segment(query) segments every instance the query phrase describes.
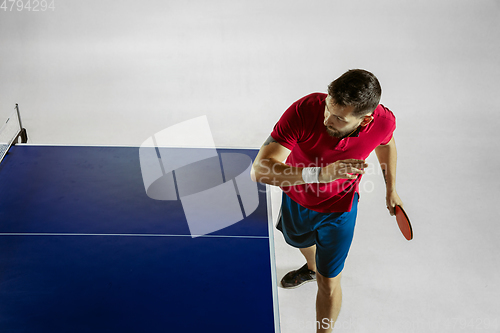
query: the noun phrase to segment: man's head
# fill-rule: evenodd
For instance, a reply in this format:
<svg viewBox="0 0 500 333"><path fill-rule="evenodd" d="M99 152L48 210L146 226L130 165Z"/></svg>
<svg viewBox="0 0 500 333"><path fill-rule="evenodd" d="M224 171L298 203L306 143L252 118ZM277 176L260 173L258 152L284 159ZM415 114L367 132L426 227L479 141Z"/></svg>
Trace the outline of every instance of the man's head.
<svg viewBox="0 0 500 333"><path fill-rule="evenodd" d="M352 133L360 126L367 126L373 119L371 114L379 104L381 93L381 87L376 77L371 73L367 71L358 69L348 71L331 83L328 87L328 96L325 102L325 117L324 124L330 136L342 138Z"/></svg>

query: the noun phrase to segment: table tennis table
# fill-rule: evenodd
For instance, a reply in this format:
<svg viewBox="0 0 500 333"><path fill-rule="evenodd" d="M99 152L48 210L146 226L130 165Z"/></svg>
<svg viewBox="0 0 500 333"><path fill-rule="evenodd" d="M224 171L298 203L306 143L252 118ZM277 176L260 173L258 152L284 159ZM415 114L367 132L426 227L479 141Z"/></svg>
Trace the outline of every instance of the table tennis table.
<svg viewBox="0 0 500 333"><path fill-rule="evenodd" d="M0 165L0 332L51 332L279 332L279 321L269 187L257 183L259 201L256 209L238 222L208 234L192 236L180 200L153 200L146 193L140 166L139 147L105 146L76 146L17 144L11 147ZM245 154L253 161L258 151L254 149L217 149L218 154L227 153Z"/></svg>

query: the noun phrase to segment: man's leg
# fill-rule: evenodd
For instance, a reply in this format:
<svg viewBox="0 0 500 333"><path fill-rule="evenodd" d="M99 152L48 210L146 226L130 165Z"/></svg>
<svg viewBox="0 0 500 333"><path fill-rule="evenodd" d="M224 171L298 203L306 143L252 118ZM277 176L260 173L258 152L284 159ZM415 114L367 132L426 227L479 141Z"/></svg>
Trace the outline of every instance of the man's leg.
<svg viewBox="0 0 500 333"><path fill-rule="evenodd" d="M316 302L316 321L317 333L322 333L331 332L339 314L342 301L342 294L340 282L341 278L341 273L333 278L329 278L322 276L318 271L315 276L317 276L318 290Z"/></svg>
<svg viewBox="0 0 500 333"><path fill-rule="evenodd" d="M313 246L306 248L300 248L301 253L303 254L307 262L308 268L313 271L316 272L316 262L315 258L316 254L316 245L313 245Z"/></svg>

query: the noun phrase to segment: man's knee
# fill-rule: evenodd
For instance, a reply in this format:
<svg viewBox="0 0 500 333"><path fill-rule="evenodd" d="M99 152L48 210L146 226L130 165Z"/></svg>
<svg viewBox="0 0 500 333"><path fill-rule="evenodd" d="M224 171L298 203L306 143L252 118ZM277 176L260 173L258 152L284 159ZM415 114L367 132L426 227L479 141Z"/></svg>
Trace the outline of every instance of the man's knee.
<svg viewBox="0 0 500 333"><path fill-rule="evenodd" d="M341 273L340 273L336 276L332 278L329 278L322 276L318 271L317 274L318 291L324 294L329 296L333 296L337 290L341 289L340 288Z"/></svg>

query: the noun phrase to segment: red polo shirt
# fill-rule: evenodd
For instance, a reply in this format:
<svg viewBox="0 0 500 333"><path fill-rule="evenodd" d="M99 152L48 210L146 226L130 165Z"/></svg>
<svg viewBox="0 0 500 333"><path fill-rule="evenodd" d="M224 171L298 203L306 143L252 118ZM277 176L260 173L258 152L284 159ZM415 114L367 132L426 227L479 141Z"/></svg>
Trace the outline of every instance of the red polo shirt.
<svg viewBox="0 0 500 333"><path fill-rule="evenodd" d="M365 127L361 127L352 136L342 139L334 138L329 136L324 125L324 116L326 93L313 93L302 98L291 105L276 124L271 134L276 141L291 151L285 163L291 166L302 167L325 166L338 160L349 159L366 159L377 146L387 144L391 139L396 126L395 117L391 111L382 105L378 106L373 113L374 120ZM290 198L301 205L312 210L325 213L350 211L355 192L359 192L359 183L361 179L361 174L356 180L339 179L330 183L306 184L280 187Z"/></svg>

